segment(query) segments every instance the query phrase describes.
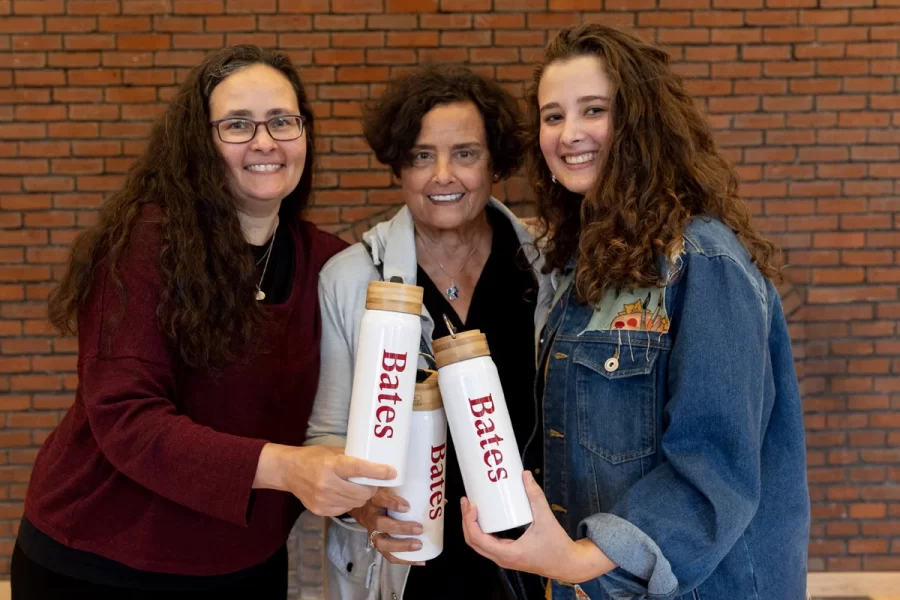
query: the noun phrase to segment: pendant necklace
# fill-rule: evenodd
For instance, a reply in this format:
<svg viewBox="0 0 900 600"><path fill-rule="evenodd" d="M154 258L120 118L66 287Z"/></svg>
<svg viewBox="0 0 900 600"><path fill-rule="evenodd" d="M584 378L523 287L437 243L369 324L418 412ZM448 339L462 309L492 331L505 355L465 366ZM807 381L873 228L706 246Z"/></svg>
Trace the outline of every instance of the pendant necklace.
<svg viewBox="0 0 900 600"><path fill-rule="evenodd" d="M478 243L474 244L473 248L457 270L455 274L451 276L423 241L422 246L439 267L444 274L449 278L450 285L445 291L448 300L453 301L459 298L459 289L455 282L455 277L458 276L469 260L478 248Z"/></svg>
<svg viewBox="0 0 900 600"><path fill-rule="evenodd" d="M266 298L266 294L261 289L262 284L273 248L275 237L277 232L277 228L279 223L278 218L276 218L275 226L267 249L264 256L265 261L260 279L256 287L255 299L258 301L262 301Z"/></svg>

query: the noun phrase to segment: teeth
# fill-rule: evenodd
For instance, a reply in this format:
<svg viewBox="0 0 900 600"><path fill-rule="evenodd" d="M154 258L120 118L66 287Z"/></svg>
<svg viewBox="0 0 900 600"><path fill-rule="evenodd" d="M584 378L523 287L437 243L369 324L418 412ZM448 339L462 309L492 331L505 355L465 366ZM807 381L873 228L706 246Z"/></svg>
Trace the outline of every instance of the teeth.
<svg viewBox="0 0 900 600"><path fill-rule="evenodd" d="M270 172L275 171L281 168L281 164L262 164L260 165L250 165L246 167L246 169L255 172Z"/></svg>
<svg viewBox="0 0 900 600"><path fill-rule="evenodd" d="M429 197L432 201L441 202L449 202L458 200L463 197L464 193L455 193L457 194L434 195L430 195Z"/></svg>
<svg viewBox="0 0 900 600"><path fill-rule="evenodd" d="M589 152L583 154L572 156L565 156L564 159L567 164L582 164L588 162L592 160L596 157L597 153L595 152Z"/></svg>

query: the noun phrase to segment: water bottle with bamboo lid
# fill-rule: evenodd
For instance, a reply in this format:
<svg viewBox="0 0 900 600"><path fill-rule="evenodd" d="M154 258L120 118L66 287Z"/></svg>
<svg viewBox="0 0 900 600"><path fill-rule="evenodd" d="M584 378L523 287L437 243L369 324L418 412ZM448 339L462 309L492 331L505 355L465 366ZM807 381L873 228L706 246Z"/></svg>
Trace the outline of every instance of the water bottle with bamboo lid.
<svg viewBox="0 0 900 600"><path fill-rule="evenodd" d="M378 480L362 477L349 478L354 483L381 486L397 486L404 481L421 331L420 317L422 306L423 288L396 282L372 281L368 285L365 311L362 318L355 360L345 454L373 462L391 465L397 470L397 478L390 480Z"/></svg>
<svg viewBox="0 0 900 600"><path fill-rule="evenodd" d="M437 372L423 369L416 384L405 481L403 485L392 489L391 493L407 501L410 509L405 514L389 510L387 515L396 520L419 522L423 527L423 534L411 536L393 534L398 538L414 538L421 541L421 550L392 553L396 558L412 562L430 560L440 555L443 549L444 515L445 464L447 444L447 423L441 400Z"/></svg>
<svg viewBox="0 0 900 600"><path fill-rule="evenodd" d="M532 522L532 514L522 479L523 467L497 369L491 358L485 335L476 329L444 337L434 341L433 346L439 373L438 382L468 500L477 506L479 527L486 533L496 533L520 527Z"/></svg>

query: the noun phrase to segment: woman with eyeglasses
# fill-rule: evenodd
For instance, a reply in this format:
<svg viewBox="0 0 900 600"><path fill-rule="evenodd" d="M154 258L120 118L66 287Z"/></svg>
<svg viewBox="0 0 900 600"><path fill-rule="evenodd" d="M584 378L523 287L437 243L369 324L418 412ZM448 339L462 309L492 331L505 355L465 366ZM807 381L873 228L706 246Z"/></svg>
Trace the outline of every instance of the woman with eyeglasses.
<svg viewBox="0 0 900 600"><path fill-rule="evenodd" d="M285 54L240 45L213 53L190 73L165 115L154 126L147 149L116 194L102 208L99 223L80 236L73 247L67 271L50 298L49 319L61 332L79 334L78 386L74 403L36 458L11 567L13 598L22 599L287 598L287 537L303 506L320 515L338 515L365 504L376 489L347 482L349 476L392 479L394 469L343 456L340 450L318 446L301 448L318 380L320 321L316 291L319 268L346 245L299 217L309 198L314 154L313 119L300 78Z"/></svg>

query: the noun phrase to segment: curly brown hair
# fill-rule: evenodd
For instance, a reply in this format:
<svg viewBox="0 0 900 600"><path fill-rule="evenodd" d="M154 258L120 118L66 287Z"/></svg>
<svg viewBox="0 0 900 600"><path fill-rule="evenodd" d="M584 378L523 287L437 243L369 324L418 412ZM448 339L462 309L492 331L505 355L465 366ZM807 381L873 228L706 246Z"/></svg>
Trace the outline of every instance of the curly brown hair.
<svg viewBox="0 0 900 600"><path fill-rule="evenodd" d="M526 96L528 116L526 150L527 176L537 199L538 213L547 229L542 236L546 254L545 271L564 268L572 256L578 257L574 276L579 300L598 305L606 290L663 285L656 261L660 254L672 260L682 251L682 231L694 215L708 215L719 219L735 232L764 276L780 280L780 253L752 224L749 211L739 194L736 172L718 150L708 124L679 77L670 67L668 54L630 34L597 24L585 24L564 29L546 46L543 60L536 68ZM610 136L594 186L582 197L551 181L551 173L540 148L540 111L537 97L542 75L549 64L583 56L598 57L612 86Z"/></svg>
<svg viewBox="0 0 900 600"><path fill-rule="evenodd" d="M95 269L104 265L119 289L123 311L126 300L122 283L117 272L117 264L146 205L158 205L161 214L159 230L161 249L159 256L162 292L157 314L162 329L172 341L182 360L189 366L218 368L246 354L265 315L254 297L258 278L251 252L238 219L235 199L227 189L225 164L213 142L208 102L213 89L232 73L255 64L265 64L283 73L295 90L304 125L307 150L303 174L296 188L283 200L278 214L283 225L295 222L307 204L311 192L314 158L314 120L300 76L286 54L249 45L239 45L213 52L189 74L163 116L153 126L146 150L131 168L122 187L103 204L98 223L80 235L73 244L66 272L49 298L49 320L62 334L76 333L79 314L91 291Z"/></svg>
<svg viewBox="0 0 900 600"><path fill-rule="evenodd" d="M487 79L464 67L435 64L429 64L417 68L391 83L381 97L365 107L363 119L364 135L380 163L390 166L394 174L399 177L402 167L410 165L411 151L420 132L422 120L429 111L439 105L461 102L473 102L483 118L492 168L499 179L505 179L519 168L522 160L524 134L519 106L514 97L497 83Z"/></svg>

